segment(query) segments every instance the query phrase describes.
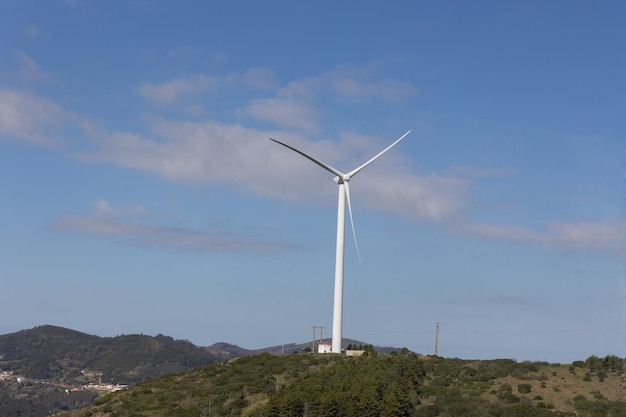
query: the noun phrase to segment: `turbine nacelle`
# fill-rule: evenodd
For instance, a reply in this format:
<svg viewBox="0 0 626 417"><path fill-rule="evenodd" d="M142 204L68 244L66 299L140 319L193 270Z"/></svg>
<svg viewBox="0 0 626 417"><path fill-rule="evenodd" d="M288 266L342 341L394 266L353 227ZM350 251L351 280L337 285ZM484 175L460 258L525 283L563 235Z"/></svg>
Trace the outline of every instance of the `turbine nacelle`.
<svg viewBox="0 0 626 417"><path fill-rule="evenodd" d="M345 181L346 181L345 179L339 176L335 176L333 179L333 181L337 184L341 184Z"/></svg>

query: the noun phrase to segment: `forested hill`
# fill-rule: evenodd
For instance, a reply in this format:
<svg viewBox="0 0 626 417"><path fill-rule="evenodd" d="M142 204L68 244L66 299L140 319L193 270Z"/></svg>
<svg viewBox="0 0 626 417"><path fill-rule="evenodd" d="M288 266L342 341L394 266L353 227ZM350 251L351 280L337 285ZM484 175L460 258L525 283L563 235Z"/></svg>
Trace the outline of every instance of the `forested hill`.
<svg viewBox="0 0 626 417"><path fill-rule="evenodd" d="M97 375L100 380L110 383L128 384L174 372L180 372L221 360L221 358L187 341L177 340L167 336L124 335L108 338L99 337L55 326L46 325L14 333L0 336L0 369L18 374L27 379L48 380L71 383L87 381L86 373Z"/></svg>
<svg viewBox="0 0 626 417"><path fill-rule="evenodd" d="M129 389L100 397L91 407L62 415L63 417L112 416L156 417L161 416L332 417L426 417L445 416L466 417L500 416L549 417L626 417L626 382L623 359L613 356L602 358L593 357L567 365L501 360L477 361L424 357L409 353L379 355L370 350L366 356L354 357L332 354L296 354L278 356L265 353L199 368L191 371L142 382Z"/></svg>

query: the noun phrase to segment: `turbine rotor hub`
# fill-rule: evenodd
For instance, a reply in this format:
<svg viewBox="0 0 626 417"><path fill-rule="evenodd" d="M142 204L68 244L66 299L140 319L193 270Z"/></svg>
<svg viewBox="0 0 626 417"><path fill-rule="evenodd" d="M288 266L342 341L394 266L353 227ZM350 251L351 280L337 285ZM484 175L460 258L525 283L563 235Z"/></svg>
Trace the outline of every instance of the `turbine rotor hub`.
<svg viewBox="0 0 626 417"><path fill-rule="evenodd" d="M335 176L333 179L333 181L337 184L341 184L349 181L350 179L351 178L347 175L342 175L344 176Z"/></svg>

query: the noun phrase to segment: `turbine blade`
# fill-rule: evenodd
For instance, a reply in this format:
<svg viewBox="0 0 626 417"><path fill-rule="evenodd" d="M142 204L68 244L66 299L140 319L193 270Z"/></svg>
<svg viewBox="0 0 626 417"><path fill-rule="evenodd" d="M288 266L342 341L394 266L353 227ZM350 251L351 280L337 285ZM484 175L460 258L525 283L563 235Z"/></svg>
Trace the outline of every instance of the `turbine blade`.
<svg viewBox="0 0 626 417"><path fill-rule="evenodd" d="M346 174L346 178L349 180L351 177L355 175L364 168L383 154L398 143L399 142L411 132L411 130L409 130L403 135L398 139L390 145L375 156L362 165L353 170Z"/></svg>
<svg viewBox="0 0 626 417"><path fill-rule="evenodd" d="M288 148L297 153L301 155L330 172L339 177L343 179L345 174L338 170L325 163L314 158L297 149L275 139L269 138L271 140Z"/></svg>
<svg viewBox="0 0 626 417"><path fill-rule="evenodd" d="M349 181L345 181L343 182L345 189L346 197L347 201L350 220L352 228L352 232L359 261L361 263L362 263L362 259L361 258L357 240L355 230L353 218L351 205L351 201L349 185Z"/></svg>

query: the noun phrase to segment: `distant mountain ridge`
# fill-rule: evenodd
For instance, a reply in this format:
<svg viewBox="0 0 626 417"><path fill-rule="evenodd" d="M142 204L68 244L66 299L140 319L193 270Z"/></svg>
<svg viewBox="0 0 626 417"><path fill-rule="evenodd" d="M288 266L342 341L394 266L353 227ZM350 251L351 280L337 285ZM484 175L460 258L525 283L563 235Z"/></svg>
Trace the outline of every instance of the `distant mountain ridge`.
<svg viewBox="0 0 626 417"><path fill-rule="evenodd" d="M187 340L176 340L171 337L160 334L153 336L140 334L120 335L113 337L101 337L62 327L47 324L28 329L0 335L0 369L8 367L26 371L25 376L43 378L60 376L53 370L35 369L31 366L22 366L26 362L35 361L42 362L44 358L53 361L67 359L82 367L98 364L105 365L105 362L119 362L116 351L125 352L125 360L127 365L134 361L145 363L150 362L152 366L159 362L179 363L181 370L238 357L255 355L260 353L283 354L306 351L322 342L330 343L330 339L316 340L312 342L282 344L258 349L249 349L225 342L218 342L208 346L198 346ZM388 353L401 350L393 347L375 347L377 353ZM363 342L351 339L344 339L344 345L368 345ZM120 371L125 366L118 366L118 373L114 375L105 374L104 379L120 375ZM93 349L97 350L98 358L93 357ZM133 383L138 378L132 377L128 380ZM104 370L112 367L104 365Z"/></svg>
<svg viewBox="0 0 626 417"><path fill-rule="evenodd" d="M227 359L231 354L223 355L217 354L184 340L176 340L169 336L123 335L112 337L100 337L61 327L49 325L44 325L0 336L0 416L16 415L29 416L47 415L49 410L71 409L89 405L98 395L94 392L82 392L73 396L75 402L67 403L66 392L90 384L133 384L144 380L181 372Z"/></svg>
<svg viewBox="0 0 626 417"><path fill-rule="evenodd" d="M90 375L96 375L103 381L126 384L175 372L179 372L223 360L220 356L214 354L187 341L176 340L168 336L123 335L114 337L100 337L52 325L43 325L34 328L0 336L0 369L20 374L26 378L42 380L52 379L67 383L78 383L88 381Z"/></svg>

